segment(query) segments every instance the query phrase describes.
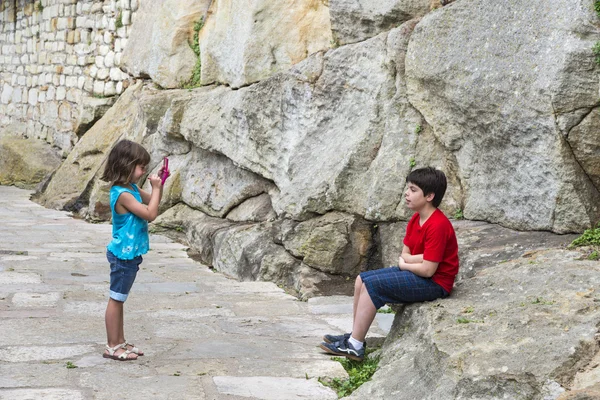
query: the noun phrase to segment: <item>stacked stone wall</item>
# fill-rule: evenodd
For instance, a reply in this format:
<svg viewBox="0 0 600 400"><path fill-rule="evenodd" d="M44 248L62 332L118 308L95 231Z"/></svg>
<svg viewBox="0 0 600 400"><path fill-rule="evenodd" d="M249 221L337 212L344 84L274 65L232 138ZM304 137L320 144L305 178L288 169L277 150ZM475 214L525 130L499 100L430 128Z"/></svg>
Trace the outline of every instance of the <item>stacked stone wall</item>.
<svg viewBox="0 0 600 400"><path fill-rule="evenodd" d="M62 150L63 154L68 153L89 121L84 121L85 104L97 102L97 98L108 98L119 94L133 82L132 78L120 69L121 55L130 33L132 18L138 7L139 0L36 0L10 0L0 2L0 128L13 131L22 136L42 139Z"/></svg>

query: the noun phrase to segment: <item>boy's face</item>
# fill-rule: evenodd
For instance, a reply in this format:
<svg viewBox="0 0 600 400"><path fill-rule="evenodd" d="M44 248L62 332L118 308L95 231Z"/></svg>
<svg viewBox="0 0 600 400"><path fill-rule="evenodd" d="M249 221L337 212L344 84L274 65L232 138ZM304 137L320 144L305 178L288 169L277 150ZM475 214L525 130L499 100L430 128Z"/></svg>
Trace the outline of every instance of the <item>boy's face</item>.
<svg viewBox="0 0 600 400"><path fill-rule="evenodd" d="M406 203L408 208L412 210L417 212L421 210L429 203L433 200L434 194L432 193L425 196L421 188L411 182L408 182L407 187L405 194Z"/></svg>

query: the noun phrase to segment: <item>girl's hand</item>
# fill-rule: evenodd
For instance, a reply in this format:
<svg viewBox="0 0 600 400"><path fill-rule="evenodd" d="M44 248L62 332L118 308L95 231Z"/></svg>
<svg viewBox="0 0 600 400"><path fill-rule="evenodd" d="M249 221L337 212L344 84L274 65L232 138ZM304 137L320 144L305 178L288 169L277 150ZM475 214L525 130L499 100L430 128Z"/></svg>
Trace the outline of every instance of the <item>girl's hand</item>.
<svg viewBox="0 0 600 400"><path fill-rule="evenodd" d="M153 189L159 189L162 187L161 183L161 179L159 175L153 174L152 174L148 176L148 180L149 180L151 185Z"/></svg>

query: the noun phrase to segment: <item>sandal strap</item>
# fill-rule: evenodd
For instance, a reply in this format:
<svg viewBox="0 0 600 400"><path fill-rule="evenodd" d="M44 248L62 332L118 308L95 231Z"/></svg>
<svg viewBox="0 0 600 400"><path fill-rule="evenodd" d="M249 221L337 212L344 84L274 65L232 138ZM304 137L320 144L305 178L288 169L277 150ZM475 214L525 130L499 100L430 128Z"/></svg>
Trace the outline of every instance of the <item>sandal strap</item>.
<svg viewBox="0 0 600 400"><path fill-rule="evenodd" d="M124 352L117 356L120 359L126 359L130 358L127 356L132 353L130 350L125 350Z"/></svg>
<svg viewBox="0 0 600 400"><path fill-rule="evenodd" d="M107 352L108 351L110 356L113 356L116 351L124 347L124 344L120 344L113 347L110 347L107 343L106 348Z"/></svg>
<svg viewBox="0 0 600 400"><path fill-rule="evenodd" d="M130 342L125 341L125 343L123 343L123 348L127 348L127 346L131 346L132 348L128 350L131 352L137 354L139 353L139 348L138 348L132 343L128 343Z"/></svg>

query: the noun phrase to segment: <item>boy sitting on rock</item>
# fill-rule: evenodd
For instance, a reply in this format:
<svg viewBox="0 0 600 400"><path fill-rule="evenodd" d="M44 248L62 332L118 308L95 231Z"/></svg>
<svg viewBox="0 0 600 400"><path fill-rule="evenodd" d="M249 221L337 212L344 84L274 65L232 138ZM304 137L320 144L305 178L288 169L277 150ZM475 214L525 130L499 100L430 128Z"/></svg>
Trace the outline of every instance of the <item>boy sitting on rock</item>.
<svg viewBox="0 0 600 400"><path fill-rule="evenodd" d="M378 309L387 303L408 303L428 301L449 296L459 267L457 239L453 227L448 219L438 208L446 191L447 183L444 173L431 167L413 170L406 178L407 188L405 195L407 207L416 212L407 225L402 253L399 258L399 266L363 272L356 278L353 305L353 323L352 332L341 335L325 335L320 346L325 352L359 361L363 360L365 352L365 337Z"/></svg>

